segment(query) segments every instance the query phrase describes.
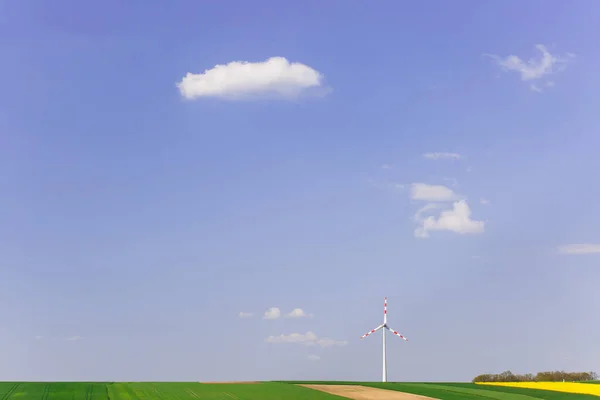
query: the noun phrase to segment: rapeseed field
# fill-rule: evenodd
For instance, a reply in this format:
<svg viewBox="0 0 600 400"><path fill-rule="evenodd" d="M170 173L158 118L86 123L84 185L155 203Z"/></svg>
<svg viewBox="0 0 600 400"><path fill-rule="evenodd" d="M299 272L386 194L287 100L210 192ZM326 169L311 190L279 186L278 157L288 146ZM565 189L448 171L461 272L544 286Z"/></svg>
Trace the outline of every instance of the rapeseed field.
<svg viewBox="0 0 600 400"><path fill-rule="evenodd" d="M481 382L476 385L489 386L499 386L521 388L547 390L568 393L585 394L597 396L600 396L600 385L570 382Z"/></svg>

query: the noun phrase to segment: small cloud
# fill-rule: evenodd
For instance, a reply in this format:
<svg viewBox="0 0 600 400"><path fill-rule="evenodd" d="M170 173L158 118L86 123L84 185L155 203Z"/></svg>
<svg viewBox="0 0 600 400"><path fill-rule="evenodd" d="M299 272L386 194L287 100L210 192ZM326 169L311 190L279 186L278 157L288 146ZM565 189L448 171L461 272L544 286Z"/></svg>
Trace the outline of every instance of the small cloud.
<svg viewBox="0 0 600 400"><path fill-rule="evenodd" d="M253 316L253 313L249 312L239 312L238 315L238 317L243 318L249 318Z"/></svg>
<svg viewBox="0 0 600 400"><path fill-rule="evenodd" d="M79 336L72 336L65 338L65 340L70 341L78 341L83 339L83 337Z"/></svg>
<svg viewBox="0 0 600 400"><path fill-rule="evenodd" d="M465 200L461 200L453 203L453 209L442 211L439 217L430 216L422 220L419 227L414 232L416 237L425 238L429 237L429 232L434 231L451 231L456 233L465 234L469 233L474 234L484 232L484 221L478 221L470 218L471 212L470 208Z"/></svg>
<svg viewBox="0 0 600 400"><path fill-rule="evenodd" d="M536 92L541 93L543 92L543 90L535 84L531 83L533 84L530 84L530 88L531 90Z"/></svg>
<svg viewBox="0 0 600 400"><path fill-rule="evenodd" d="M461 155L457 153L445 152L429 152L431 153L427 153L423 154L423 157L427 159L434 160L457 160L461 158Z"/></svg>
<svg viewBox="0 0 600 400"><path fill-rule="evenodd" d="M571 244L559 246L558 251L560 254L571 255L594 254L600 253L600 244L583 243L585 244Z"/></svg>
<svg viewBox="0 0 600 400"><path fill-rule="evenodd" d="M489 205L490 203L491 202L487 199L483 198L480 199L480 204L485 205Z"/></svg>
<svg viewBox="0 0 600 400"><path fill-rule="evenodd" d="M381 167L383 169L391 169L392 167L392 165L388 164L382 164Z"/></svg>
<svg viewBox="0 0 600 400"><path fill-rule="evenodd" d="M43 336L37 335L39 336L35 336L35 340L39 340L43 339Z"/></svg>
<svg viewBox="0 0 600 400"><path fill-rule="evenodd" d="M287 343L291 343L300 344L308 346L313 346L317 345L323 347L323 348L333 346L345 346L349 342L345 341L334 340L326 337L319 339L313 332L309 331L304 334L298 333L293 333L288 335L270 336L265 339L265 342L270 343L276 344Z"/></svg>
<svg viewBox="0 0 600 400"><path fill-rule="evenodd" d="M309 354L307 358L312 361L316 361L320 360L321 357L317 355L311 354L310 356Z"/></svg>
<svg viewBox="0 0 600 400"><path fill-rule="evenodd" d="M276 319L280 317L281 316L281 312L279 308L275 307L271 307L264 313L263 318L264 319Z"/></svg>
<svg viewBox="0 0 600 400"><path fill-rule="evenodd" d="M347 341L343 341L335 340L328 338L323 338L316 341L316 344L322 347L339 346L344 346L348 344L348 342Z"/></svg>
<svg viewBox="0 0 600 400"><path fill-rule="evenodd" d="M493 59L500 68L507 72L514 72L519 73L522 81L529 81L540 80L551 74L562 71L566 68L567 63L573 59L575 55L567 52L566 56L559 56L551 54L545 46L539 43L535 47L541 54L539 59L531 59L525 61L515 55L510 55L504 58L491 54L485 54ZM529 89L540 92L542 91L540 86L532 83ZM549 87L554 85L554 82L544 84Z"/></svg>
<svg viewBox="0 0 600 400"><path fill-rule="evenodd" d="M466 169L466 172L471 172L472 171L472 167L470 166L469 165Z"/></svg>
<svg viewBox="0 0 600 400"><path fill-rule="evenodd" d="M273 57L261 62L234 61L224 65L217 65L212 68L196 74L188 72L177 85L182 97L191 100L203 97L213 97L230 100L248 99L261 95L266 95L290 99L296 98L302 94L312 90L319 89L318 94L325 94L330 90L323 87L324 77L320 72L304 64L296 62L292 63L283 57Z"/></svg>
<svg viewBox="0 0 600 400"><path fill-rule="evenodd" d="M264 340L268 343L295 343L306 344L313 343L317 340L317 336L313 332L309 331L304 334L298 333L294 333L287 335L282 334L278 336L269 336Z"/></svg>
<svg viewBox="0 0 600 400"><path fill-rule="evenodd" d="M308 314L303 311L303 310L299 308L295 308L295 309L290 312L291 313L286 314L286 317L291 318L295 318L312 317L312 314Z"/></svg>
<svg viewBox="0 0 600 400"><path fill-rule="evenodd" d="M458 196L449 188L445 186L441 185L431 185L424 183L413 183L411 187L411 198L414 200L419 200L437 202L443 202L457 200Z"/></svg>

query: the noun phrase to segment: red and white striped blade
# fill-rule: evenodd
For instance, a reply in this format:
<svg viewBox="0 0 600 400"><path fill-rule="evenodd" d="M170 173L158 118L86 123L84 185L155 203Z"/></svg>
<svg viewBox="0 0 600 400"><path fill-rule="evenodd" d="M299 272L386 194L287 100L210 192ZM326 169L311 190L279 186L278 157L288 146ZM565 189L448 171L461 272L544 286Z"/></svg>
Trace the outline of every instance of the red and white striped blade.
<svg viewBox="0 0 600 400"><path fill-rule="evenodd" d="M362 336L361 335L361 339L366 337L377 331L383 327L383 325L380 325L369 332Z"/></svg>
<svg viewBox="0 0 600 400"><path fill-rule="evenodd" d="M408 341L408 339L396 331L386 326L386 330L387 329L395 335L400 337L401 338L406 341Z"/></svg>
<svg viewBox="0 0 600 400"><path fill-rule="evenodd" d="M384 325L387 321L387 297L384 297Z"/></svg>

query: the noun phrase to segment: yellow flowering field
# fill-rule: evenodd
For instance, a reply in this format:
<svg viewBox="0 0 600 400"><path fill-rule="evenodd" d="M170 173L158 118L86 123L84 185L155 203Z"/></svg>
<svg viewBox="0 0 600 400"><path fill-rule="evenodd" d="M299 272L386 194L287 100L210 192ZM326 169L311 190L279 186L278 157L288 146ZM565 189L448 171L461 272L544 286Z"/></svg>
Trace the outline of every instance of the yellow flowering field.
<svg viewBox="0 0 600 400"><path fill-rule="evenodd" d="M476 384L482 385L503 386L536 389L547 390L570 393L586 394L600 396L600 384L577 383L569 382L479 382Z"/></svg>

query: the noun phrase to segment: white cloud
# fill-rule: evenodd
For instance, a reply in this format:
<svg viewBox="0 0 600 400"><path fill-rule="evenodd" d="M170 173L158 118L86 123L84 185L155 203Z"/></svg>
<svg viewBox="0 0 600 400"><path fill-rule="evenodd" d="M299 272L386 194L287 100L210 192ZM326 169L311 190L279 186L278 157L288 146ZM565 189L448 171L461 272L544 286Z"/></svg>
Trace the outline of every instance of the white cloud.
<svg viewBox="0 0 600 400"><path fill-rule="evenodd" d="M431 153L427 153L423 154L423 157L427 159L434 160L457 160L461 158L461 155L457 153L443 152L429 152Z"/></svg>
<svg viewBox="0 0 600 400"><path fill-rule="evenodd" d="M415 231L415 237L427 238L430 231L450 231L461 234L472 233L480 233L484 232L484 221L478 221L470 219L471 211L465 199L453 203L453 209L442 211L437 219L432 215L422 220L419 227Z"/></svg>
<svg viewBox="0 0 600 400"><path fill-rule="evenodd" d="M279 308L275 307L270 307L264 314L263 319L276 319L280 317L281 316L281 312Z"/></svg>
<svg viewBox="0 0 600 400"><path fill-rule="evenodd" d="M253 316L253 313L249 312L239 312L238 315L238 317L243 318L249 318Z"/></svg>
<svg viewBox="0 0 600 400"><path fill-rule="evenodd" d="M290 343L313 344L317 341L317 335L310 331L309 331L304 334L298 333L292 333L288 335L282 334L278 336L269 336L265 341L269 343Z"/></svg>
<svg viewBox="0 0 600 400"><path fill-rule="evenodd" d="M458 199L458 196L449 188L445 186L441 185L431 185L423 183L413 183L411 189L411 198L414 200L419 200L437 202L452 201Z"/></svg>
<svg viewBox="0 0 600 400"><path fill-rule="evenodd" d="M309 354L307 358L312 361L316 361L320 360L321 357L317 355L311 354L310 356Z"/></svg>
<svg viewBox="0 0 600 400"><path fill-rule="evenodd" d="M485 205L489 205L490 203L490 201L489 200L485 198L481 198L480 200L480 204Z"/></svg>
<svg viewBox="0 0 600 400"><path fill-rule="evenodd" d="M194 99L202 97L215 97L233 100L254 97L260 95L272 95L285 98L296 98L301 94L311 90L323 88L323 75L309 66L299 63L290 63L285 57L272 57L265 61L259 62L234 61L224 65L218 65L199 74L187 73L177 85L182 96L188 99Z"/></svg>
<svg viewBox="0 0 600 400"><path fill-rule="evenodd" d="M39 335L37 336L35 336L35 340L40 340L44 337Z"/></svg>
<svg viewBox="0 0 600 400"><path fill-rule="evenodd" d="M348 342L347 341L343 341L335 340L328 338L321 338L316 341L316 344L322 347L339 346L344 346L348 344Z"/></svg>
<svg viewBox="0 0 600 400"><path fill-rule="evenodd" d="M532 58L527 61L525 61L515 55L510 55L504 58L490 54L486 54L494 59L499 67L506 71L511 71L519 73L522 81L528 81L539 80L551 74L564 70L567 64L575 55L567 52L566 56L560 56L552 55L544 45L539 44L534 47L541 53L541 57L537 60ZM541 92L542 88L538 85L531 83L530 87L532 90ZM553 86L554 82L546 82L545 86Z"/></svg>
<svg viewBox="0 0 600 400"><path fill-rule="evenodd" d="M434 203L428 203L417 211L414 216L413 218L415 221L419 221L422 219L422 215L431 211L437 210L443 207L443 205Z"/></svg>
<svg viewBox="0 0 600 400"><path fill-rule="evenodd" d="M65 340L70 341L77 341L83 339L83 337L79 336L72 336L65 338Z"/></svg>
<svg viewBox="0 0 600 400"><path fill-rule="evenodd" d="M312 317L312 314L308 314L303 311L303 310L299 308L295 308L295 309L290 312L291 313L286 314L286 317L293 318Z"/></svg>
<svg viewBox="0 0 600 400"><path fill-rule="evenodd" d="M304 334L298 333L293 333L288 335L270 336L265 339L265 342L270 343L276 344L285 343L291 343L302 344L308 346L312 346L317 345L322 347L339 346L344 346L349 343L346 341L340 341L331 339L326 337L319 339L313 332L309 331Z"/></svg>
<svg viewBox="0 0 600 400"><path fill-rule="evenodd" d="M600 244L583 243L585 244L571 244L559 246L558 250L560 254L578 255L585 254L595 254L600 253Z"/></svg>
<svg viewBox="0 0 600 400"><path fill-rule="evenodd" d="M391 169L392 167L392 165L388 164L382 164L381 167L383 169Z"/></svg>
<svg viewBox="0 0 600 400"><path fill-rule="evenodd" d="M533 91L537 91L535 92L542 93L543 91L543 89L536 85L537 84L532 83L531 85L530 83L530 89Z"/></svg>

